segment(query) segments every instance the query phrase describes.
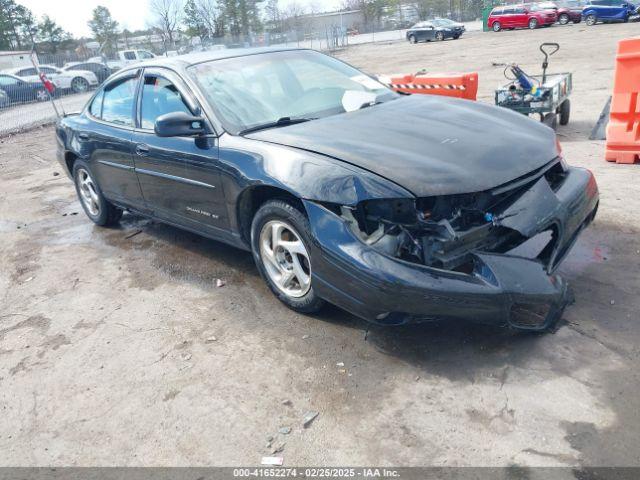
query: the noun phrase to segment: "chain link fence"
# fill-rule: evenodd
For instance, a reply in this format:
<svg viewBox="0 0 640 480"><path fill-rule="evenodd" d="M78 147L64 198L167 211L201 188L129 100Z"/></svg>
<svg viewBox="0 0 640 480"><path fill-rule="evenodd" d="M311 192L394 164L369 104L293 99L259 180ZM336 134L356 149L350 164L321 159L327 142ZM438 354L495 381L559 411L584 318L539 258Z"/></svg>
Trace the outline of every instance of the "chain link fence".
<svg viewBox="0 0 640 480"><path fill-rule="evenodd" d="M170 47L158 36L127 39L127 43L118 46L119 50L108 55L100 55L96 52L86 51L51 54L37 54L41 69L56 86L53 97L59 110L67 113L81 110L93 92L108 76L124 66L152 56L171 56L201 51L211 51L230 48L272 46L310 48L330 53L356 45L374 42L396 42L406 40L406 28L414 22L406 17L403 21L391 20L384 22L365 22L356 16L352 18L330 18L300 25L296 29L250 35L241 40L237 36L203 40L177 35ZM11 66L6 59L0 65L0 136L29 129L55 121L56 114L49 100L49 96L40 81L30 61L28 52L21 52L25 55L16 54ZM481 22L466 23L467 30L482 30Z"/></svg>

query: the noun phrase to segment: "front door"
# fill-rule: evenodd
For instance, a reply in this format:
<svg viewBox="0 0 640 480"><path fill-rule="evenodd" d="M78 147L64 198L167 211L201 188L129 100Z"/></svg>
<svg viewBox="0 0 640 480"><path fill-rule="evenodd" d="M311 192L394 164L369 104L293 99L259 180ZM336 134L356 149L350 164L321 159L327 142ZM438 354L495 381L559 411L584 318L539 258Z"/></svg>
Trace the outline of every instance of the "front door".
<svg viewBox="0 0 640 480"><path fill-rule="evenodd" d="M137 127L132 138L136 171L146 203L156 216L165 220L215 237L228 230L228 217L220 179L217 138L197 139L193 137L158 137L154 131L155 120L160 116L174 111L192 114L196 104L194 100L186 94L188 90L176 75L166 69L146 69L138 103Z"/></svg>

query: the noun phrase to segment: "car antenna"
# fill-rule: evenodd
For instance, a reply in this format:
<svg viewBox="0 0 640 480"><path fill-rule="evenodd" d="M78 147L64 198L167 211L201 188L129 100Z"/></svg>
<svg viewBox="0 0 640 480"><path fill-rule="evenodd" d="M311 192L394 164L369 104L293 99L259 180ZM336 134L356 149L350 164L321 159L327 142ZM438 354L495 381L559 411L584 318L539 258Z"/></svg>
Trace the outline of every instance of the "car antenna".
<svg viewBox="0 0 640 480"><path fill-rule="evenodd" d="M35 69L39 78L43 85L55 112L58 119L60 119L61 115L59 110L55 103L53 96L56 87L46 76L40 69L36 48L36 45L34 41L32 48L30 56L31 62ZM63 116L67 115L66 114L63 107L61 105L62 115Z"/></svg>

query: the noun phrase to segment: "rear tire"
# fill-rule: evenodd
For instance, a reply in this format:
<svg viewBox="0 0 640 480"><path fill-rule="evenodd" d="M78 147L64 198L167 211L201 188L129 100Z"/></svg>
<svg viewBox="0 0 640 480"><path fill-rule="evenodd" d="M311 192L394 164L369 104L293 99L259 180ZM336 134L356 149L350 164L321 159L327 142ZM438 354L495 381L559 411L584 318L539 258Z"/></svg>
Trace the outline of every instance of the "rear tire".
<svg viewBox="0 0 640 480"><path fill-rule="evenodd" d="M411 44L415 44L417 43L417 39L414 35L410 35L409 37L409 41Z"/></svg>
<svg viewBox="0 0 640 480"><path fill-rule="evenodd" d="M435 35L435 40L438 41L444 41L444 33L442 32L436 32Z"/></svg>
<svg viewBox="0 0 640 480"><path fill-rule="evenodd" d="M530 29L534 29L538 28L538 20L534 18L531 18L528 23L528 28Z"/></svg>
<svg viewBox="0 0 640 480"><path fill-rule="evenodd" d="M585 22L588 26L592 26L596 24L597 23L597 19L596 15L592 14L590 14L585 18Z"/></svg>
<svg viewBox="0 0 640 480"><path fill-rule="evenodd" d="M558 18L558 23L561 25L566 25L568 24L570 19L568 14L561 14Z"/></svg>
<svg viewBox="0 0 640 480"><path fill-rule="evenodd" d="M571 100L567 99L560 105L559 110L559 116L560 114L559 123L561 125L566 125L569 123L571 106L569 101Z"/></svg>
<svg viewBox="0 0 640 480"><path fill-rule="evenodd" d="M73 178L79 200L86 214L92 222L100 226L107 226L117 224L123 215L123 210L110 203L103 195L88 166L84 161L76 160L73 167Z"/></svg>
<svg viewBox="0 0 640 480"><path fill-rule="evenodd" d="M308 314L317 312L326 303L316 293L311 282L313 261L312 252L313 238L309 222L305 214L298 207L286 200L270 200L260 207L253 219L251 229L251 243L254 260L261 275L275 296L288 307L295 311ZM289 276L291 280L283 280Z"/></svg>
<svg viewBox="0 0 640 480"><path fill-rule="evenodd" d="M89 90L90 86L89 82L84 78L80 77L77 77L72 80L71 84L71 88L74 93L81 93L85 92Z"/></svg>
<svg viewBox="0 0 640 480"><path fill-rule="evenodd" d="M498 21L494 22L492 26L492 30L495 32L499 32L501 29L502 28L500 22L496 22Z"/></svg>

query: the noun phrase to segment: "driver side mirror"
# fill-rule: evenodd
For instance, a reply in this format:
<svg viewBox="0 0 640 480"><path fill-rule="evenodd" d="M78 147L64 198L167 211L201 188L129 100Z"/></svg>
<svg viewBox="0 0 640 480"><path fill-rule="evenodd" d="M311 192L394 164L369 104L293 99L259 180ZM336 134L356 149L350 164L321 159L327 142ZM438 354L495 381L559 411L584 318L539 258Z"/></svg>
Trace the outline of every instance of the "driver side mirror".
<svg viewBox="0 0 640 480"><path fill-rule="evenodd" d="M205 134L205 122L203 117L198 116L194 116L184 112L172 112L160 116L156 120L154 128L155 134L160 137L169 137L188 136L201 135Z"/></svg>

